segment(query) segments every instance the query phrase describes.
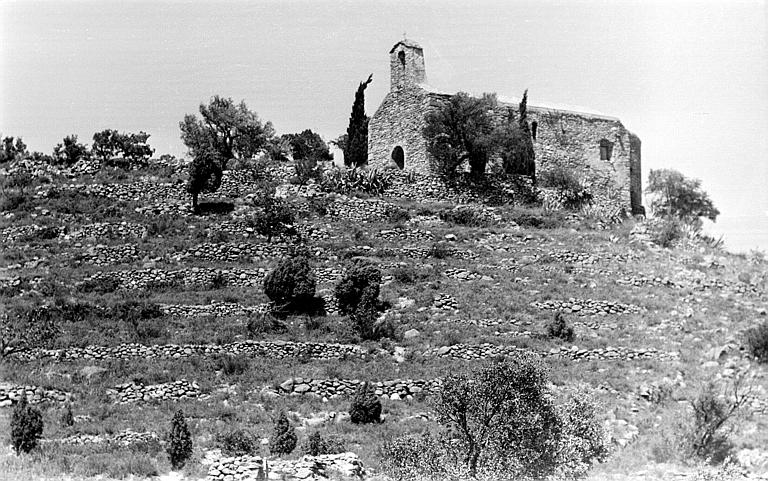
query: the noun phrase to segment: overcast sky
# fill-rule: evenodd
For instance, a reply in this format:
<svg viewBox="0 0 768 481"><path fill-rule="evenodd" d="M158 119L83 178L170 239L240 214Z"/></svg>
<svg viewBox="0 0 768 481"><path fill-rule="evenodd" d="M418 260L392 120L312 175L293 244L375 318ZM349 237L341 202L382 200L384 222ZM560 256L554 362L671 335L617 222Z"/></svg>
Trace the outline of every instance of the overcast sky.
<svg viewBox="0 0 768 481"><path fill-rule="evenodd" d="M504 1L376 2L348 1L170 2L16 2L0 0L0 133L22 136L32 149L50 153L63 136L74 133L89 143L94 132L107 128L148 132L158 153L184 154L177 122L215 94L243 100L282 133L312 128L329 141L345 131L357 83L373 72L374 80L367 92L367 111L371 116L389 88L388 51L405 33L424 47L428 84L445 91L493 92L517 97L528 87L530 102L573 104L616 116L642 139L643 169L670 167L701 180L726 219L744 215L768 217L768 10L765 2L613 1L508 2Z"/></svg>

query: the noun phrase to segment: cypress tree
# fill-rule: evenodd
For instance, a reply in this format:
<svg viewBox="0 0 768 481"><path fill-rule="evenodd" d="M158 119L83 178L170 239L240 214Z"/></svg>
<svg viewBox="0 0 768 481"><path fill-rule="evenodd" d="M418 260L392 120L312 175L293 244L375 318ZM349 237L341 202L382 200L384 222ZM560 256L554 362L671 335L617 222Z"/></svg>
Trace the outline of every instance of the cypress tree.
<svg viewBox="0 0 768 481"><path fill-rule="evenodd" d="M364 92L366 88L372 81L372 73L365 82L361 82L356 92L349 123L347 131L347 140L346 145L343 151L345 165L349 167L358 167L367 163L368 151L368 128L369 118L365 113L365 97Z"/></svg>
<svg viewBox="0 0 768 481"><path fill-rule="evenodd" d="M349 412L351 422L355 424L377 423L381 421L381 417L382 406L378 397L375 393L375 389L368 382L364 382L357 389L352 402Z"/></svg>
<svg viewBox="0 0 768 481"><path fill-rule="evenodd" d="M527 116L527 88L519 105L519 126L523 134L522 139L523 144L520 150L520 157L517 163L522 171L518 172L523 175L527 175L532 177L535 184L535 155L531 131Z"/></svg>
<svg viewBox="0 0 768 481"><path fill-rule="evenodd" d="M11 435L12 445L17 454L22 452L27 453L36 447L43 432L43 422L41 412L37 409L29 406L25 390L15 407L12 414L11 421Z"/></svg>
<svg viewBox="0 0 768 481"><path fill-rule="evenodd" d="M175 414L172 420L167 449L173 469L180 469L192 455L192 445L191 436L181 408Z"/></svg>
<svg viewBox="0 0 768 481"><path fill-rule="evenodd" d="M295 448L297 444L297 437L294 428L290 423L284 411L281 411L274 428L274 433L269 443L269 449L272 454L290 454Z"/></svg>

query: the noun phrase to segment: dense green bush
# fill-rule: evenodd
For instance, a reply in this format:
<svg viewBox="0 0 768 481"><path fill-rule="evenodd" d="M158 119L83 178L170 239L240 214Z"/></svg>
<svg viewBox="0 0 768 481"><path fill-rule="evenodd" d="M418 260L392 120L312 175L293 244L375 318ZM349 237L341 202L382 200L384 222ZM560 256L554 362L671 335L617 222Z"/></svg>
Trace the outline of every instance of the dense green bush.
<svg viewBox="0 0 768 481"><path fill-rule="evenodd" d="M410 220L410 216L409 212L405 209L395 206L389 206L386 213L388 222L394 224L402 224Z"/></svg>
<svg viewBox="0 0 768 481"><path fill-rule="evenodd" d="M269 243L276 235L296 233L292 225L296 222L292 207L283 200L275 198L273 194L265 193L256 199L255 203L259 209L252 215L246 219L246 223L255 229L258 234L266 236Z"/></svg>
<svg viewBox="0 0 768 481"><path fill-rule="evenodd" d="M291 312L306 312L314 306L313 300L316 288L316 280L308 258L302 255L281 260L277 267L264 278L264 292L279 310Z"/></svg>
<svg viewBox="0 0 768 481"><path fill-rule="evenodd" d="M329 454L336 454L345 452L345 448L343 442L338 439L322 437L319 431L315 431L308 436L305 442L302 446L302 452L306 455L315 456Z"/></svg>
<svg viewBox="0 0 768 481"><path fill-rule="evenodd" d="M464 206L444 210L439 213L440 219L447 223L469 227L488 227L491 223L491 221L471 208Z"/></svg>
<svg viewBox="0 0 768 481"><path fill-rule="evenodd" d="M684 236L682 224L680 220L673 218L667 218L652 226L650 233L651 241L660 247L667 248L671 247Z"/></svg>
<svg viewBox="0 0 768 481"><path fill-rule="evenodd" d="M563 205L567 208L578 208L590 202L593 198L592 194L583 184L573 170L558 165L557 167L541 172L538 178L540 187L549 188L553 189L560 194Z"/></svg>
<svg viewBox="0 0 768 481"><path fill-rule="evenodd" d="M546 331L547 336L551 338L558 338L568 342L574 341L574 331L573 326L569 325L561 312L557 312L552 321L547 324Z"/></svg>
<svg viewBox="0 0 768 481"><path fill-rule="evenodd" d="M21 397L14 408L11 418L10 427L12 445L17 454L30 452L37 446L43 432L43 421L41 412L37 409L30 406L24 390Z"/></svg>
<svg viewBox="0 0 768 481"><path fill-rule="evenodd" d="M760 363L768 363L768 322L764 322L760 326L750 329L747 333L747 344L750 354L756 358Z"/></svg>
<svg viewBox="0 0 768 481"><path fill-rule="evenodd" d="M363 261L356 261L352 265L344 274L336 286L335 293L339 303L339 308L342 314L350 314L354 313L361 301L364 295L374 299L378 299L381 280L381 271L377 266Z"/></svg>
<svg viewBox="0 0 768 481"><path fill-rule="evenodd" d="M166 449L169 456L173 469L180 469L192 455L192 443L191 436L181 408L174 415L171 424L171 428L168 437L168 443Z"/></svg>
<svg viewBox="0 0 768 481"><path fill-rule="evenodd" d="M235 456L254 455L258 454L258 440L253 434L246 430L242 429L238 429L224 434L219 440L222 452L226 456Z"/></svg>
<svg viewBox="0 0 768 481"><path fill-rule="evenodd" d="M297 437L294 428L290 423L284 411L281 411L275 423L273 434L269 441L269 448L271 453L279 455L290 454L296 448L297 442Z"/></svg>
<svg viewBox="0 0 768 481"><path fill-rule="evenodd" d="M381 418L382 406L378 396L376 395L374 386L367 382L363 382L357 389L353 398L349 411L351 423L358 424L377 423L381 422Z"/></svg>

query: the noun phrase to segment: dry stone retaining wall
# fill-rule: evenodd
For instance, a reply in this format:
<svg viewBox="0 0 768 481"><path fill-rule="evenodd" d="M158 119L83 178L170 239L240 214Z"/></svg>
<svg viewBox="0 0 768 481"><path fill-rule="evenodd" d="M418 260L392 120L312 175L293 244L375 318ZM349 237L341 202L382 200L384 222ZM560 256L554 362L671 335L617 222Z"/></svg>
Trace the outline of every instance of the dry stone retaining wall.
<svg viewBox="0 0 768 481"><path fill-rule="evenodd" d="M209 468L206 481L240 481L266 479L284 479L312 481L316 480L339 479L362 479L365 473L362 463L355 453L347 452L339 454L312 456L306 455L297 460L265 459L257 456L223 457L214 461Z"/></svg>
<svg viewBox="0 0 768 481"><path fill-rule="evenodd" d="M603 300L583 299L570 298L566 301L553 300L541 301L535 301L530 304L533 307L544 310L553 310L569 312L581 316L635 313L643 312L640 307L630 304L624 304L616 302Z"/></svg>
<svg viewBox="0 0 768 481"><path fill-rule="evenodd" d="M21 397L23 392L26 392L27 398L30 403L34 404L46 401L53 402L65 402L70 398L70 394L57 389L47 389L37 386L22 386L5 383L0 383L0 407L7 407L16 403Z"/></svg>
<svg viewBox="0 0 768 481"><path fill-rule="evenodd" d="M132 382L118 385L111 389L107 389L107 394L120 404L124 404L136 402L161 401L173 401L187 399L203 398L207 396L201 394L199 386L196 382L191 382L183 379L174 382L150 385L139 384Z"/></svg>

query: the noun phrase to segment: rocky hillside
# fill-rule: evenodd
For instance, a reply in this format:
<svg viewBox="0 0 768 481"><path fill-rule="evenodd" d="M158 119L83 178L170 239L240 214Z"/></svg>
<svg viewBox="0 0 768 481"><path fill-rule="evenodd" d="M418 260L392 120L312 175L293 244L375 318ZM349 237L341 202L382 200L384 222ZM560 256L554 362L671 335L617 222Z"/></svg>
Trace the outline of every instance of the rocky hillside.
<svg viewBox="0 0 768 481"><path fill-rule="evenodd" d="M675 439L692 416L690 405L710 380L726 393L738 378L753 391L730 436L732 456L752 478L768 474L768 370L750 355L744 333L767 320L768 263L758 256L735 256L693 243L663 249L652 243L648 223L513 206L488 206L475 194L462 197L429 179L421 189L398 186L382 196L328 194L312 184L299 187L288 183L287 167L271 173L296 216L295 229L309 250L324 313L272 319L272 306L261 288L264 277L299 243L296 236L277 236L270 243L248 221L263 180L246 170L227 171L220 191L200 200L205 214L193 216L184 186L184 166L152 165L147 169L128 172L92 168L59 173L40 168L22 201L0 213L0 299L6 315L40 309L49 311L59 332L49 345L6 353L0 365L0 425L9 426L12 408L25 390L30 402L41 409L45 425L42 444L32 455L12 455L8 430L3 429L0 479L47 479L168 475L171 468L165 449L171 417L182 408L193 439L193 457L178 477L218 480L255 479L263 471L293 479L359 478L382 479L379 446L394 435L437 430L430 397L446 374L523 350L541 355L548 367L552 394L587 391L596 398L611 447L610 459L590 470L594 479L694 479L697 468L679 455ZM382 318L396 326L393 338L363 342L338 307L333 288L355 258L365 258L382 269ZM305 457L300 451L263 460L274 420L282 408L296 429L300 447L315 430L343 445L342 454ZM361 426L349 422L350 397L362 381L371 381L383 405L383 424ZM257 452L241 457L226 456L224 438L241 428L255 435ZM546 334L558 312L575 331L569 342ZM469 214L453 215L458 201ZM61 422L68 409L73 412L73 423Z"/></svg>

